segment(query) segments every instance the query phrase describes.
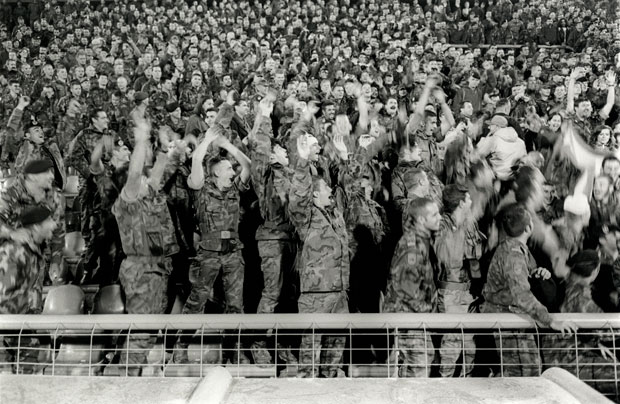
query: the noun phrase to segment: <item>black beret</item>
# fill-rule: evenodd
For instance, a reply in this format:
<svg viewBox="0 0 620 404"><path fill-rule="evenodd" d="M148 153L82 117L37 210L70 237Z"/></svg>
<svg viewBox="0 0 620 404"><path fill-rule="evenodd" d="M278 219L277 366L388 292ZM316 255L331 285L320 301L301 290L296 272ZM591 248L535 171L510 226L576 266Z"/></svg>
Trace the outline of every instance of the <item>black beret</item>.
<svg viewBox="0 0 620 404"><path fill-rule="evenodd" d="M170 102L172 103L168 103L165 107L166 111L170 113L174 112L179 106L177 102Z"/></svg>
<svg viewBox="0 0 620 404"><path fill-rule="evenodd" d="M34 115L31 115L30 117L25 124L25 131L27 131L35 127L41 127L41 126Z"/></svg>
<svg viewBox="0 0 620 404"><path fill-rule="evenodd" d="M33 160L27 163L24 168L24 174L37 174L45 172L53 168L54 166L52 161L48 159L42 159L40 160Z"/></svg>
<svg viewBox="0 0 620 404"><path fill-rule="evenodd" d="M22 212L20 216L20 221L23 226L28 226L40 223L44 221L51 216L50 210L44 207L40 206L30 206L25 208Z"/></svg>
<svg viewBox="0 0 620 404"><path fill-rule="evenodd" d="M567 263L571 268L571 272L582 277L589 277L593 272L600 264L600 260L599 253L595 250L583 250L570 258Z"/></svg>

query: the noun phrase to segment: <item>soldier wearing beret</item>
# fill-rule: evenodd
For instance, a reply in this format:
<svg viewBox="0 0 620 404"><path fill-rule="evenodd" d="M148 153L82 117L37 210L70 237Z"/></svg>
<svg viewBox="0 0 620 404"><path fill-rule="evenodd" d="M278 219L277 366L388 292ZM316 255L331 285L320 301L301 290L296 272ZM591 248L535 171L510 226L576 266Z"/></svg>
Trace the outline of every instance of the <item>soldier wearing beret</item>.
<svg viewBox="0 0 620 404"><path fill-rule="evenodd" d="M25 206L22 210L17 219L21 237L15 238L0 235L0 314L37 314L41 312L43 304L42 293L46 264L43 252L44 243L52 238L57 225L50 210L41 206ZM32 364L37 362L39 342L37 338L25 337L8 337L0 337L0 346L17 347L19 342L21 347L19 354L20 372L31 373L35 370ZM10 350L0 350L0 362L15 362L16 351Z"/></svg>
<svg viewBox="0 0 620 404"><path fill-rule="evenodd" d="M54 237L50 240L48 245L51 255L49 259L49 271L50 279L54 282L62 282L61 268L65 234L64 208L59 191L53 185L54 178L53 163L49 160L33 160L25 165L22 173L17 175L14 181L9 183L0 193L0 236L21 242L28 240L28 232L19 227L19 218L27 205L38 205L48 209L57 225L54 231Z"/></svg>

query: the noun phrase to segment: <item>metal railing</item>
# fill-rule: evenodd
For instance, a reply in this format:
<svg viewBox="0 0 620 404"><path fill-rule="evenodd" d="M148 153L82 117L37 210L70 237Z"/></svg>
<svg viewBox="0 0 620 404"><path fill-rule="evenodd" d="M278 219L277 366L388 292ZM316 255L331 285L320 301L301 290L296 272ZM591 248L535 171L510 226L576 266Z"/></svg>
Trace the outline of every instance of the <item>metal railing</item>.
<svg viewBox="0 0 620 404"><path fill-rule="evenodd" d="M527 316L507 314L292 314L248 315L98 315L88 316L0 315L0 373L92 376L103 375L134 375L166 377L183 376L202 377L208 369L223 363L235 377L370 377L467 376L476 377L539 376L550 367L563 368L611 398L619 399L617 339L620 335L620 315L556 314L556 318L574 321L580 328L576 334L565 336L540 328ZM262 364L246 363L243 356L251 357L251 346L261 340L274 360Z"/></svg>

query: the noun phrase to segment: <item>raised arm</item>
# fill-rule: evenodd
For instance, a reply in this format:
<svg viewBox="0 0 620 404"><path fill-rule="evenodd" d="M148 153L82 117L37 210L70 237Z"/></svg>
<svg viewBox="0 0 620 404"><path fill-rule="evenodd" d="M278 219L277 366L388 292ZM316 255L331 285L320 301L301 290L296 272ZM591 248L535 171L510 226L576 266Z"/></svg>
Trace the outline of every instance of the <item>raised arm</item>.
<svg viewBox="0 0 620 404"><path fill-rule="evenodd" d="M603 107L599 112L600 117L605 120L609 118L609 115L614 105L615 101L616 74L614 71L611 70L606 72L605 77L606 84L608 87L608 91L606 100L606 104Z"/></svg>
<svg viewBox="0 0 620 404"><path fill-rule="evenodd" d="M203 162L209 147L214 140L223 132L223 128L219 125L213 125L205 134L203 141L198 146L195 150L192 157L192 166L190 174L187 181L189 188L196 190L200 190L204 184L204 169Z"/></svg>
<svg viewBox="0 0 620 404"><path fill-rule="evenodd" d="M123 190L124 197L130 201L137 200L140 191L141 179L147 155L147 150L149 146L149 138L151 126L143 117L138 117L137 115L133 117L135 125L134 128L134 136L135 146L129 164L127 180Z"/></svg>
<svg viewBox="0 0 620 404"><path fill-rule="evenodd" d="M297 151L299 156L291 185L291 192L289 196L289 215L293 224L296 228L302 240L304 239L311 220L311 216L313 200L312 195L312 178L308 159L310 152L310 146L308 140L308 136L303 135L297 138Z"/></svg>

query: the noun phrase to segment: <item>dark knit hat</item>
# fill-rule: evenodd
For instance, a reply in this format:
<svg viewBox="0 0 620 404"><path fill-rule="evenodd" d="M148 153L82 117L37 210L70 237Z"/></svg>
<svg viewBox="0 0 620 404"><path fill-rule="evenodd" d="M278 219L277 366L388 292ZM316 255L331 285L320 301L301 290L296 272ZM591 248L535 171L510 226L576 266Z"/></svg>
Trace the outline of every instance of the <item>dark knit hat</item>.
<svg viewBox="0 0 620 404"><path fill-rule="evenodd" d="M24 174L37 174L45 172L53 168L54 166L52 161L48 159L41 159L39 160L33 160L29 162L25 166L23 170Z"/></svg>
<svg viewBox="0 0 620 404"><path fill-rule="evenodd" d="M20 216L20 221L23 226L29 226L40 223L44 221L51 216L50 210L44 207L40 206L27 206L22 212Z"/></svg>
<svg viewBox="0 0 620 404"><path fill-rule="evenodd" d="M583 250L570 258L567 263L571 268L572 273L582 277L589 277L600 264L600 258L598 252L595 250Z"/></svg>

